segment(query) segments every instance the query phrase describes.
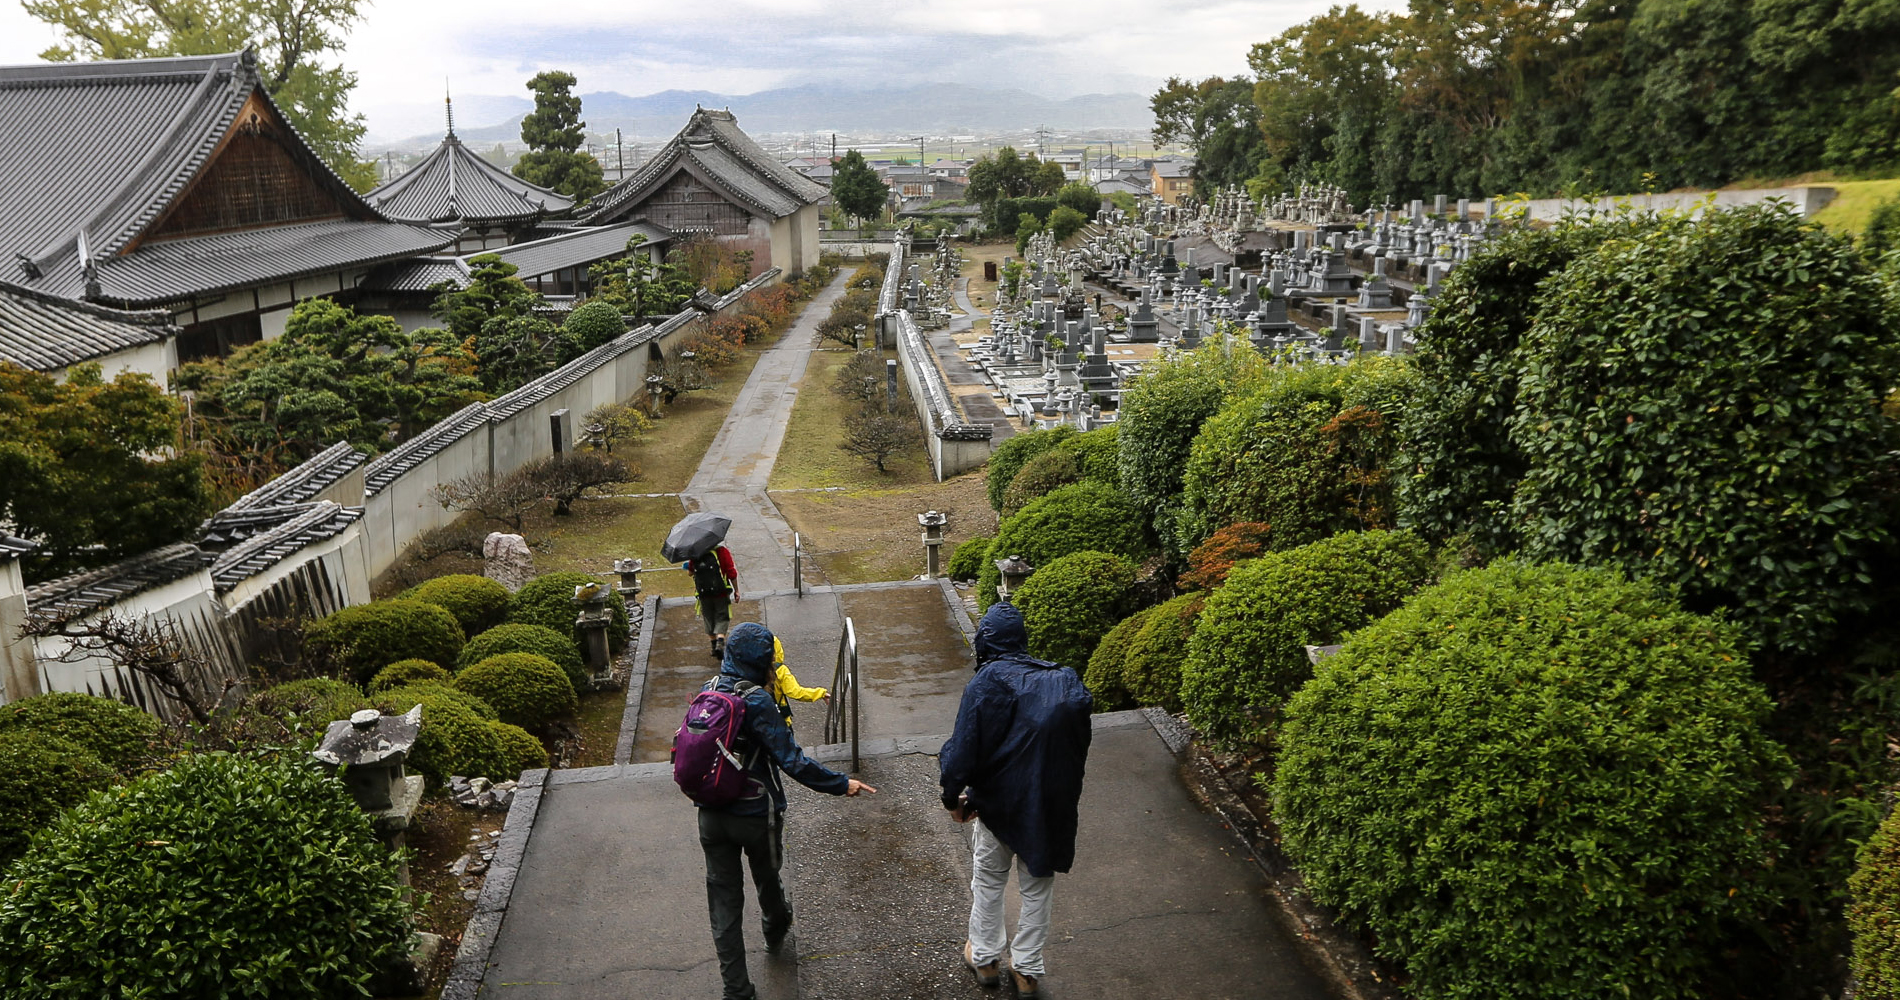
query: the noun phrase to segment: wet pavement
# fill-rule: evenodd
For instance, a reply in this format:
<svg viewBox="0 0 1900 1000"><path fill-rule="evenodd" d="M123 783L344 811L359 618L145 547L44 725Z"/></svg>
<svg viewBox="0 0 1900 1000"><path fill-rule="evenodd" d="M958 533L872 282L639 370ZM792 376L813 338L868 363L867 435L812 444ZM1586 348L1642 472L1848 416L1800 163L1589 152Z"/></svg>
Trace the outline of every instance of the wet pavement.
<svg viewBox="0 0 1900 1000"><path fill-rule="evenodd" d="M642 704L673 707L677 710L641 712L630 761L636 763L667 760L674 736L690 700L719 669L720 663L711 657L709 641L691 598L662 599L656 625L652 633ZM759 601L744 600L733 603L732 622L758 620Z"/></svg>

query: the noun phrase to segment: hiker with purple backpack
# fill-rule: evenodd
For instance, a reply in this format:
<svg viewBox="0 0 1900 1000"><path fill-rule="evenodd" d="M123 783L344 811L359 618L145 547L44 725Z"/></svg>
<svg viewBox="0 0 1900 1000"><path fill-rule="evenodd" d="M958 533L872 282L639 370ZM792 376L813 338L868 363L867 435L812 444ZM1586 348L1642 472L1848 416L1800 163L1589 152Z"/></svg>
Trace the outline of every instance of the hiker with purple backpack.
<svg viewBox="0 0 1900 1000"><path fill-rule="evenodd" d="M791 930L794 915L781 881L783 814L788 804L779 771L817 792L849 796L877 789L813 761L801 750L766 687L774 666L774 635L762 625L747 622L733 627L727 636L721 671L693 700L674 742L674 778L697 807L699 835L706 862L709 916L722 976L725 1000L750 1000L757 997L746 967L743 931L744 879L741 854L749 864L762 909L765 947L776 954Z"/></svg>

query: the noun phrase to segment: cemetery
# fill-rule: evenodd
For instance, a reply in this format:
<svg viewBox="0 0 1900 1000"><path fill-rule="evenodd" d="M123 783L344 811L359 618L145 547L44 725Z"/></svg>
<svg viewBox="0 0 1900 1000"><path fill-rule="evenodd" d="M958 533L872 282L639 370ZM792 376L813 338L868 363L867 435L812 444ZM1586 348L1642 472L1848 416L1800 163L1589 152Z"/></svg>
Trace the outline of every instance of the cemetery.
<svg viewBox="0 0 1900 1000"><path fill-rule="evenodd" d="M1350 168L1223 174L1217 159L1157 161L1155 194L1043 182L819 243L833 192L746 133L733 111L699 107L612 185L496 166L445 120L440 141L404 175L352 186L275 96L256 48L233 53L0 67L0 135L45 155L12 158L0 229L19 251L0 296L0 996L585 998L707 996L718 970L699 914L704 834L672 766L682 711L729 660L692 570L671 532L703 517L738 564L729 618L766 626L810 697L778 718L812 760L879 788L848 802L793 785L771 831L798 917L790 938L746 941L761 997L992 996L964 943L970 838L938 784L996 606L1020 611L1030 659L1073 671L1093 699L1075 859L1052 919L1048 994L1111 997L1900 998L1900 630L1900 248L1900 199L1843 232L1837 188L1803 181L1707 192L1501 194L1466 171L1372 189ZM580 131L571 75L542 74L522 130ZM1262 106L1299 74L1260 69Z"/></svg>

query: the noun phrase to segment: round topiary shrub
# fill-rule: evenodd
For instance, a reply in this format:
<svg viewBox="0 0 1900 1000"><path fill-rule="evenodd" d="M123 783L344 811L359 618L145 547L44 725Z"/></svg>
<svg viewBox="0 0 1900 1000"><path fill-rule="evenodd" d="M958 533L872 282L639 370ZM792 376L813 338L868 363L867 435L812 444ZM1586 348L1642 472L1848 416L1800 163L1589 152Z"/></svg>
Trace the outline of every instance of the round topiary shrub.
<svg viewBox="0 0 1900 1000"><path fill-rule="evenodd" d="M362 992L371 977L409 948L411 908L392 857L341 782L304 763L267 763L237 755L202 755L118 789L96 794L64 815L7 872L7 892L0 895L0 939L17 944L0 951L0 994L15 1000L47 1000L77 996L260 997L319 1000Z"/></svg>
<svg viewBox="0 0 1900 1000"><path fill-rule="evenodd" d="M505 778L516 778L525 770L547 768L551 756L541 741L522 728L508 723L496 721L489 724L495 735Z"/></svg>
<svg viewBox="0 0 1900 1000"><path fill-rule="evenodd" d="M1131 698L1123 683L1123 667L1127 654L1129 642L1146 621L1153 607L1132 614L1116 624L1104 634L1091 654L1083 675L1084 683L1094 697L1094 709L1098 712L1116 711L1131 707Z"/></svg>
<svg viewBox="0 0 1900 1000"><path fill-rule="evenodd" d="M563 338L566 342L565 354L569 357L577 357L613 340L627 331L626 321L617 307L603 300L594 300L580 305L568 314L562 326Z"/></svg>
<svg viewBox="0 0 1900 1000"><path fill-rule="evenodd" d="M1407 532L1366 532L1339 534L1320 542L1237 564L1223 587L1209 596L1182 665L1181 696L1191 722L1211 739L1226 745L1258 740L1270 731L1285 700L1313 674L1305 646L1335 644L1347 633L1392 610L1428 578L1429 554L1422 542Z"/></svg>
<svg viewBox="0 0 1900 1000"><path fill-rule="evenodd" d="M1058 444L1057 450L1072 455L1077 461L1081 477L1120 488L1119 424L1109 424L1068 438Z"/></svg>
<svg viewBox="0 0 1900 1000"><path fill-rule="evenodd" d="M1130 594L1137 572L1135 565L1121 556L1098 551L1082 551L1060 557L1034 573L1011 597L1024 616L1030 655L1069 667L1085 667L1103 636L1124 616L1131 599Z"/></svg>
<svg viewBox="0 0 1900 1000"><path fill-rule="evenodd" d="M988 536L977 536L960 543L954 551L949 561L946 571L952 580L963 582L975 581L980 574L982 567L988 560L992 538Z"/></svg>
<svg viewBox="0 0 1900 1000"><path fill-rule="evenodd" d="M328 657L340 670L357 684L365 683L387 664L404 659L423 659L446 667L454 663L465 639L456 618L441 607L419 601L396 599L349 607L309 624L305 633L306 646L319 655Z"/></svg>
<svg viewBox="0 0 1900 1000"><path fill-rule="evenodd" d="M1083 477L1081 465L1075 455L1058 447L1046 451L1032 459L1019 470L1005 491L1001 514L1005 518L1010 517L1029 503L1062 486L1081 481Z"/></svg>
<svg viewBox="0 0 1900 1000"><path fill-rule="evenodd" d="M1178 352L1147 365L1126 386L1118 406L1119 485L1149 517L1171 551L1176 547L1171 537L1175 508L1179 507L1182 479L1193 441L1205 423L1219 411L1228 399L1251 391L1269 368L1269 362L1256 351L1227 351L1220 344L1210 342L1195 350Z"/></svg>
<svg viewBox="0 0 1900 1000"><path fill-rule="evenodd" d="M578 708L574 688L559 666L547 658L529 653L506 653L490 657L460 671L453 682L458 689L476 695L495 707L501 721L531 729L541 729L550 719L571 714Z"/></svg>
<svg viewBox="0 0 1900 1000"><path fill-rule="evenodd" d="M89 792L110 786L115 777L114 771L87 748L60 735L21 729L0 732L0 869L21 853L34 833L50 825L61 811L83 800Z"/></svg>
<svg viewBox="0 0 1900 1000"><path fill-rule="evenodd" d="M993 561L1018 554L1039 570L1059 557L1081 551L1102 551L1140 560L1153 550L1146 529L1146 517L1123 493L1102 483L1082 482L1062 487L1035 501L1002 523L991 549L991 557L979 571L978 595L980 609L986 609L996 599L995 588L1001 577Z"/></svg>
<svg viewBox="0 0 1900 1000"><path fill-rule="evenodd" d="M514 595L514 603L509 615L509 622L540 625L578 642L574 626L579 610L573 602L574 589L583 584L599 582L595 576L577 572L558 572L541 576L526 585ZM610 589L608 602L611 615L609 634L610 649L617 654L624 649L628 640L628 618L624 598L616 591Z"/></svg>
<svg viewBox="0 0 1900 1000"><path fill-rule="evenodd" d="M281 721L298 718L319 732L331 721L348 718L353 713L372 706L359 689L349 683L328 678L312 678L289 682L261 690L252 695L247 703L251 710Z"/></svg>
<svg viewBox="0 0 1900 1000"><path fill-rule="evenodd" d="M454 687L451 681L428 680L415 682L378 693L376 697L379 707L389 693L410 696L421 693L454 701L478 717L490 721L499 720L499 713L489 702L474 694Z"/></svg>
<svg viewBox="0 0 1900 1000"><path fill-rule="evenodd" d="M1064 425L1055 428L1034 430L1014 435L996 447L989 458L986 473L986 495L992 509L1001 511L1004 505L1006 491L1021 469L1031 461L1077 433L1073 427Z"/></svg>
<svg viewBox="0 0 1900 1000"><path fill-rule="evenodd" d="M578 649L569 632L557 632L542 626L519 623L511 623L499 626L477 636L465 646L459 659L459 668L464 669L488 658L507 653L528 653L547 658L559 665L576 691L585 689L589 679Z"/></svg>
<svg viewBox="0 0 1900 1000"><path fill-rule="evenodd" d="M1847 912L1853 937L1852 968L1857 996L1870 1000L1893 1000L1900 997L1900 811L1890 813L1873 836L1860 848L1856 869L1848 881L1853 900Z"/></svg>
<svg viewBox="0 0 1900 1000"><path fill-rule="evenodd" d="M406 765L425 776L432 785L443 788L451 775L488 777L497 780L510 777L499 740L490 724L495 718L478 713L469 703L481 701L470 694L438 683L419 683L377 693L375 706L387 714L403 714L420 703L424 711L422 728Z"/></svg>
<svg viewBox="0 0 1900 1000"><path fill-rule="evenodd" d="M110 768L127 775L141 762L159 731L158 721L135 707L111 699L69 692L53 692L23 699L0 707L0 734L19 730L65 738L90 751Z"/></svg>
<svg viewBox="0 0 1900 1000"><path fill-rule="evenodd" d="M1192 593L1174 598L1156 607L1128 640L1121 672L1122 686L1136 705L1161 707L1170 712L1181 711L1181 661L1198 623L1198 618L1206 602L1206 594Z"/></svg>
<svg viewBox="0 0 1900 1000"><path fill-rule="evenodd" d="M447 682L452 676L449 671L427 660L411 659L395 662L385 667L373 677L366 688L371 693L418 682L433 681Z"/></svg>
<svg viewBox="0 0 1900 1000"><path fill-rule="evenodd" d="M470 638L506 621L514 596L499 582L482 576L470 574L456 574L436 578L423 582L402 595L406 599L414 600L441 607L455 617L465 636Z"/></svg>
<svg viewBox="0 0 1900 1000"><path fill-rule="evenodd" d="M1704 997L1700 979L1719 959L1723 923L1747 919L1777 898L1758 876L1774 859L1763 829L1762 804L1794 771L1787 755L1761 728L1772 704L1754 680L1735 627L1684 611L1656 587L1606 569L1504 562L1454 575L1351 637L1287 705L1273 782L1274 810L1286 846L1317 898L1372 934L1379 952L1404 964L1419 998L1531 996L1551 998Z"/></svg>

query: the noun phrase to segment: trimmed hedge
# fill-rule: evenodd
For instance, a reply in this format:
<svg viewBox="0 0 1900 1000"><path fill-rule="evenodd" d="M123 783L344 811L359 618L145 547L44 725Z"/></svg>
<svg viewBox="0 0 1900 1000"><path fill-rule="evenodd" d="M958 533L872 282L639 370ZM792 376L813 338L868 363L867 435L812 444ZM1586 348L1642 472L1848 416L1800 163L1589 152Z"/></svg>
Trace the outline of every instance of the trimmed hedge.
<svg viewBox="0 0 1900 1000"><path fill-rule="evenodd" d="M395 662L385 667L374 676L367 686L367 691L373 694L380 691L413 683L427 681L438 681L447 682L452 676L451 672L427 660L411 659Z"/></svg>
<svg viewBox="0 0 1900 1000"><path fill-rule="evenodd" d="M1129 638L1121 671L1122 686L1137 706L1161 706L1172 713L1182 709L1181 684L1182 663L1207 598L1207 594L1191 593L1176 597L1154 608L1139 629Z"/></svg>
<svg viewBox="0 0 1900 1000"><path fill-rule="evenodd" d="M560 666L544 657L528 653L505 653L490 657L462 670L455 678L454 685L457 689L473 694L495 707L501 721L532 730L542 728L550 719L573 714L577 707L575 690Z"/></svg>
<svg viewBox="0 0 1900 1000"><path fill-rule="evenodd" d="M540 576L526 585L514 595L514 603L508 617L509 622L539 625L568 637L578 645L579 641L574 624L580 610L572 601L576 587L588 583L601 582L594 575L576 572L558 572ZM628 639L629 622L624 597L610 587L608 600L611 619L609 630L610 650L617 654L625 649Z"/></svg>
<svg viewBox="0 0 1900 1000"><path fill-rule="evenodd" d="M1178 352L1146 366L1126 386L1118 406L1119 485L1150 518L1168 550L1173 551L1174 510L1181 502L1182 481L1193 441L1205 423L1221 410L1227 399L1250 392L1269 369L1269 362L1256 351L1227 351L1221 344L1210 342L1195 350Z"/></svg>
<svg viewBox="0 0 1900 1000"><path fill-rule="evenodd" d="M1120 488L1120 454L1119 425L1113 423L1066 438L1056 448L1076 458L1082 477Z"/></svg>
<svg viewBox="0 0 1900 1000"><path fill-rule="evenodd" d="M541 626L522 623L511 623L496 627L475 637L464 648L458 662L458 669L463 669L494 656L509 653L529 653L549 659L561 668L575 691L585 690L589 679L578 648L570 632L560 632Z"/></svg>
<svg viewBox="0 0 1900 1000"><path fill-rule="evenodd" d="M90 751L107 766L126 775L142 761L160 730L157 720L136 708L112 699L77 693L52 692L23 699L0 707L0 734L22 730L67 739Z"/></svg>
<svg viewBox="0 0 1900 1000"><path fill-rule="evenodd" d="M1900 812L1890 812L1875 834L1859 850L1856 869L1848 881L1853 900L1847 914L1853 937L1851 969L1857 986L1856 996L1868 1000L1895 1000L1900 997Z"/></svg>
<svg viewBox="0 0 1900 1000"><path fill-rule="evenodd" d="M577 357L611 341L627 332L626 322L618 307L606 301L597 299L582 304L571 311L562 323L562 339L564 343L564 355L569 358Z"/></svg>
<svg viewBox="0 0 1900 1000"><path fill-rule="evenodd" d="M1082 551L1060 557L1034 573L1011 597L1021 611L1028 633L1028 649L1032 656L1072 668L1085 667L1102 637L1126 614L1136 573L1135 565L1119 555L1095 551Z"/></svg>
<svg viewBox="0 0 1900 1000"><path fill-rule="evenodd" d="M248 705L252 710L281 721L296 715L320 735L329 722L347 718L355 712L373 706L360 689L346 682L328 678L313 678L289 682L258 691L248 699Z"/></svg>
<svg viewBox="0 0 1900 1000"><path fill-rule="evenodd" d="M1001 576L993 561L1019 554L1038 570L1062 556L1081 551L1102 551L1138 560L1152 552L1144 514L1120 491L1101 483L1083 482L1062 487L1033 502L1003 522L991 547L991 557L979 571L978 599L981 610L996 601L995 587Z"/></svg>
<svg viewBox="0 0 1900 1000"><path fill-rule="evenodd" d="M1077 433L1073 427L1065 425L1050 429L1042 429L1016 434L997 446L989 458L986 473L986 495L991 508L1000 512L1003 508L1008 487L1020 471L1031 461Z"/></svg>
<svg viewBox="0 0 1900 1000"><path fill-rule="evenodd" d="M1684 611L1658 588L1606 569L1504 562L1454 575L1353 636L1290 701L1280 733L1273 810L1287 849L1319 901L1338 908L1347 922L1370 931L1380 953L1404 964L1417 997L1670 998L1705 996L1700 980L1720 963L1724 924L1746 922L1776 899L1764 877L1775 854L1764 832L1762 803L1794 773L1788 755L1761 730L1772 703L1754 680L1735 627Z"/></svg>
<svg viewBox="0 0 1900 1000"><path fill-rule="evenodd" d="M397 692L413 695L418 692L428 693L435 697L445 698L454 702L483 720L494 721L499 720L499 713L489 702L477 695L455 687L451 681L437 681L430 680L412 682L397 688L391 688L377 694L379 703L385 694ZM408 711L406 706L400 711Z"/></svg>
<svg viewBox="0 0 1900 1000"><path fill-rule="evenodd" d="M1094 709L1098 712L1116 711L1132 707L1132 700L1123 682L1123 668L1127 656L1129 643L1155 609L1149 608L1132 614L1116 624L1104 634L1091 654L1083 675L1084 684L1094 696Z"/></svg>
<svg viewBox="0 0 1900 1000"><path fill-rule="evenodd" d="M238 997L317 1000L362 993L372 975L409 950L411 908L392 857L341 782L304 763L266 763L240 755L200 755L124 787L96 794L63 815L7 872L7 891L0 895L0 938L15 945L0 951L0 994L14 1000L90 997Z"/></svg>
<svg viewBox="0 0 1900 1000"><path fill-rule="evenodd" d="M453 574L428 580L405 592L402 597L442 607L457 619L466 637L471 638L507 620L513 597L505 586L494 580L474 574Z"/></svg>
<svg viewBox="0 0 1900 1000"><path fill-rule="evenodd" d="M946 572L952 580L963 582L975 581L981 573L981 567L989 560L990 546L993 538L986 536L977 536L960 543L954 551L947 565Z"/></svg>
<svg viewBox="0 0 1900 1000"><path fill-rule="evenodd" d="M387 664L404 659L424 659L445 667L455 663L465 636L455 617L441 607L412 600L394 599L349 607L309 624L305 633L305 644L321 655L329 656L341 671L357 684L365 683Z"/></svg>
<svg viewBox="0 0 1900 1000"><path fill-rule="evenodd" d="M504 722L496 721L489 724L497 743L502 768L507 778L517 778L524 770L548 768L550 755L541 741L521 727Z"/></svg>
<svg viewBox="0 0 1900 1000"><path fill-rule="evenodd" d="M1327 645L1395 608L1427 579L1430 566L1428 548L1408 532L1343 533L1313 544L1240 563L1230 573L1224 586L1210 595L1188 646L1181 679L1181 697L1191 722L1212 740L1229 745L1258 740L1271 730L1283 704L1313 673L1304 645Z"/></svg>
<svg viewBox="0 0 1900 1000"><path fill-rule="evenodd" d="M1083 477L1082 465L1074 454L1057 447L1046 451L1032 459L1018 471L1005 491L1000 514L1005 518L1013 515L1029 503L1062 486L1081 481Z"/></svg>
<svg viewBox="0 0 1900 1000"><path fill-rule="evenodd" d="M33 834L52 824L61 811L83 800L93 790L109 787L117 775L86 746L56 734L17 728L0 734L0 868L23 852Z"/></svg>
<svg viewBox="0 0 1900 1000"><path fill-rule="evenodd" d="M492 713L486 718L471 707L470 702L480 700L460 690L436 683L423 683L387 690L376 695L376 707L388 714L402 714L419 703L423 709L423 726L406 765L426 777L434 787L444 787L451 775L482 776L497 780L511 777L501 743L490 723L495 720Z"/></svg>

